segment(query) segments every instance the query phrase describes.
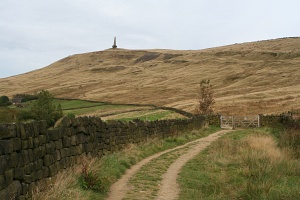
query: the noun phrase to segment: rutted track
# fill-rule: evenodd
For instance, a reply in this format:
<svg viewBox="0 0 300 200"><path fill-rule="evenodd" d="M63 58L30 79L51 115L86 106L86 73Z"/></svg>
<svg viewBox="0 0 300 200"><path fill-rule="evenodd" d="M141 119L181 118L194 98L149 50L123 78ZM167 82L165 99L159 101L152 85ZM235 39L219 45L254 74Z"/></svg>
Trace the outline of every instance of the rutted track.
<svg viewBox="0 0 300 200"><path fill-rule="evenodd" d="M181 146L158 153L147 158L141 161L127 170L124 176L115 183L111 187L109 195L108 200L116 200L125 198L128 191L133 189L129 183L131 179L143 166L147 164L154 159L158 158L161 156L187 147L190 149L183 151L179 151L182 153L178 157L168 168L166 172L162 177L158 193L155 195L157 199L169 200L177 198L180 190L179 186L176 180L181 168L187 161L191 159L199 153L215 140L219 138L220 136L229 132L231 130L221 130L206 137L193 141ZM142 196L142 193L138 193L137 199L147 199Z"/></svg>

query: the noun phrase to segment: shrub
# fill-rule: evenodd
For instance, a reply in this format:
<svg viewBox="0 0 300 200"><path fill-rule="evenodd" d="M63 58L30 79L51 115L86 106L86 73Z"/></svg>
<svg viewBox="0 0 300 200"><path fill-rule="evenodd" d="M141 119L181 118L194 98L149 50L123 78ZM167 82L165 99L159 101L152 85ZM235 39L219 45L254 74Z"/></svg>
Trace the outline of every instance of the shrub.
<svg viewBox="0 0 300 200"><path fill-rule="evenodd" d="M75 118L75 114L73 113L67 113L67 117L70 118Z"/></svg>
<svg viewBox="0 0 300 200"><path fill-rule="evenodd" d="M210 84L210 80L205 80L207 79L203 80L202 80L200 84L199 95L199 104L196 108L195 110L195 114L208 115L212 114L213 112L213 111L212 107L215 102L213 95L212 85Z"/></svg>
<svg viewBox="0 0 300 200"><path fill-rule="evenodd" d="M86 163L82 163L82 167L81 176L80 175L79 180L80 186L84 189L89 189L93 190L102 191L104 190L104 187L101 180L96 172L92 171L88 169L88 165Z"/></svg>
<svg viewBox="0 0 300 200"><path fill-rule="evenodd" d="M28 120L29 120L34 118L30 111L25 110L21 110L21 111L17 113L17 117L18 121L20 121L25 120L23 121Z"/></svg>
<svg viewBox="0 0 300 200"><path fill-rule="evenodd" d="M33 117L33 119L40 120L46 120L48 124L48 125L52 126L57 120L63 116L63 114L62 109L60 104L57 106L53 105L52 100L53 102L53 98L52 95L47 91L43 90L39 93L38 94L38 99L34 102L30 111Z"/></svg>
<svg viewBox="0 0 300 200"><path fill-rule="evenodd" d="M6 106L11 105L11 103L8 97L6 96L0 96L0 106Z"/></svg>

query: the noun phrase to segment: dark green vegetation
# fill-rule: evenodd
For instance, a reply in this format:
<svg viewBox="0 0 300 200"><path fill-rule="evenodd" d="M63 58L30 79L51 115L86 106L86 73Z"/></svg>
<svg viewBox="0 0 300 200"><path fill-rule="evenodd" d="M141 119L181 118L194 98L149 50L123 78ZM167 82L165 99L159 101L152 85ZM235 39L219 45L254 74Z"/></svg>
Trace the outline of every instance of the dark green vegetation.
<svg viewBox="0 0 300 200"><path fill-rule="evenodd" d="M42 90L42 91L37 94L38 99L32 103L32 104L29 110L23 110L19 112L18 117L19 120L28 120L32 119L37 120L45 120L48 124L50 126L54 125L54 124L57 120L63 116L63 114L62 109L60 104L57 105L53 104L53 96L47 91Z"/></svg>
<svg viewBox="0 0 300 200"><path fill-rule="evenodd" d="M6 96L0 96L0 106L6 106L11 105L11 103L8 97Z"/></svg>
<svg viewBox="0 0 300 200"><path fill-rule="evenodd" d="M51 187L46 188L44 192L35 194L34 199L41 199L39 198L48 199L105 199L108 191L112 183L122 176L128 168L144 158L167 149L169 149L199 138L204 137L220 129L215 127L211 127L200 130L186 133L179 136L171 137L164 139L150 139L146 142L138 146L133 144L129 145L126 149L115 153L106 155L100 158L90 160L86 159L81 162L88 164L83 167L78 165L78 169L68 170L68 173L64 172L58 175ZM96 185L97 190L91 186L89 190L87 185ZM87 177L87 181L83 182L83 176ZM91 180L90 184L87 182L89 178Z"/></svg>
<svg viewBox="0 0 300 200"><path fill-rule="evenodd" d="M201 153L194 159L187 163L182 170L179 180L181 187L180 199L271 199L298 199L300 195L300 161L295 159L288 149L279 147L280 140L277 140L272 134L272 129L263 129L241 130L230 133L215 142L205 151Z"/></svg>

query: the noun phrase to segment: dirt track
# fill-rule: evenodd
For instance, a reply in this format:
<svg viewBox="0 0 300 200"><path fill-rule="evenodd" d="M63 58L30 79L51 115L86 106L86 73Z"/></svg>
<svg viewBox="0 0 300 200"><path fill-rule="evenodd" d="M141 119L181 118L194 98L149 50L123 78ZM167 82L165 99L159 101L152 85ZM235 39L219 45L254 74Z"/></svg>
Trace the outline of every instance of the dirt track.
<svg viewBox="0 0 300 200"><path fill-rule="evenodd" d="M124 176L115 183L111 187L109 195L107 199L110 200L120 200L124 198L126 194L130 189L129 180L138 172L140 168L148 163L152 160L170 152L175 150L184 148L189 146L189 150L185 152L180 156L171 164L166 172L163 176L156 199L161 200L168 200L177 199L178 195L180 191L180 188L176 180L181 169L187 161L191 159L199 153L214 141L222 135L227 133L232 130L221 130L206 137L193 141L181 146L158 153L147 158L141 161L127 170ZM139 199L145 199L141 196L139 196Z"/></svg>

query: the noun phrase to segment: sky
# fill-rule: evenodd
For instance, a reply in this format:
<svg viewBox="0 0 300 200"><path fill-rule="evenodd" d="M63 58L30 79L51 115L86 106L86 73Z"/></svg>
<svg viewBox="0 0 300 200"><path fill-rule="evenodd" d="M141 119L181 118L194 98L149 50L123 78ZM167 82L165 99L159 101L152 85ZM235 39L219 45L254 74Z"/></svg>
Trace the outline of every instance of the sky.
<svg viewBox="0 0 300 200"><path fill-rule="evenodd" d="M117 47L129 49L162 49L195 50L239 43L286 37L300 37L300 0L294 0L157 0L53 0L49 1L41 0L1 0L0 9L0 78L7 77L27 72L47 66L54 62L70 55L105 50L112 46L114 37L117 36Z"/></svg>

